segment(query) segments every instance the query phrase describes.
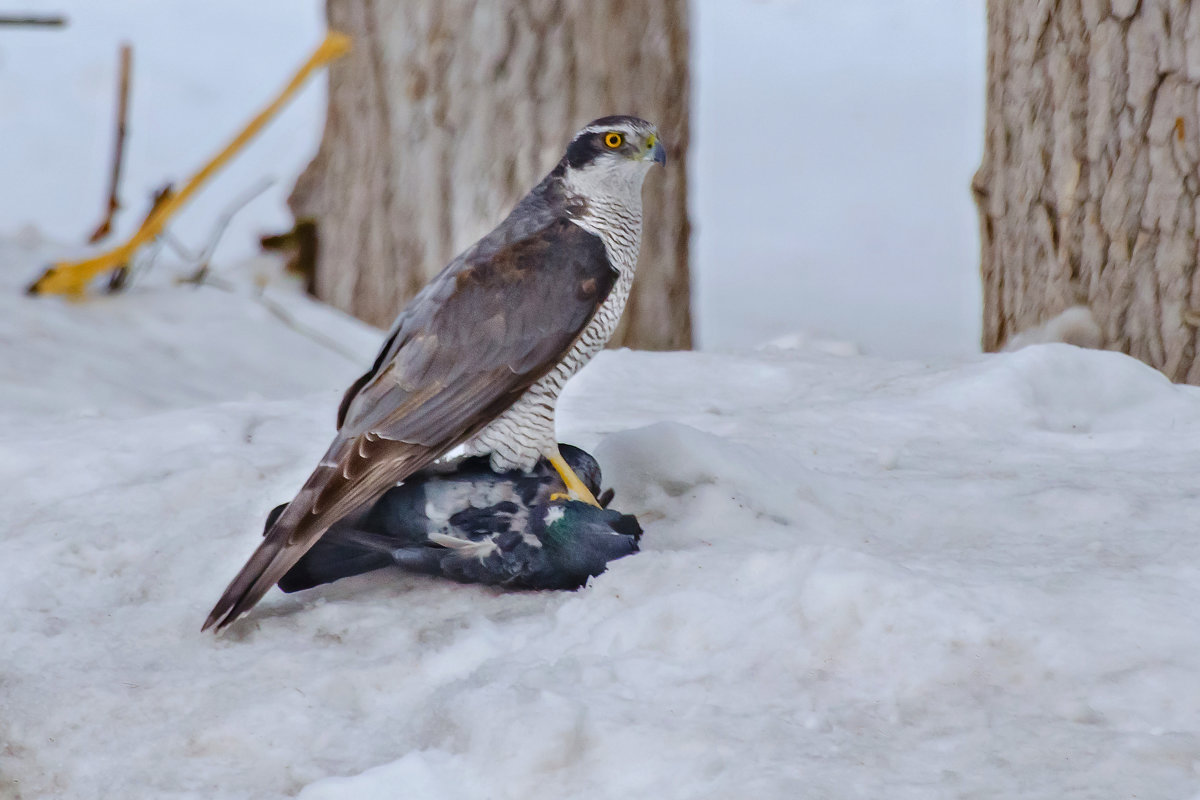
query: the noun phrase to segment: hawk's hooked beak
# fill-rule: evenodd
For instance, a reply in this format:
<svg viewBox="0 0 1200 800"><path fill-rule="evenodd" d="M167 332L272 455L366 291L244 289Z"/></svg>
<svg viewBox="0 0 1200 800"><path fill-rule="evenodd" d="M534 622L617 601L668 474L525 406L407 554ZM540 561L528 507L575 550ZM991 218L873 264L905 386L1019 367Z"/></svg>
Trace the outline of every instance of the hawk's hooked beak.
<svg viewBox="0 0 1200 800"><path fill-rule="evenodd" d="M665 167L667 158L665 149L658 140L657 136L652 135L647 138L646 145L646 149L643 155L643 160L652 161Z"/></svg>

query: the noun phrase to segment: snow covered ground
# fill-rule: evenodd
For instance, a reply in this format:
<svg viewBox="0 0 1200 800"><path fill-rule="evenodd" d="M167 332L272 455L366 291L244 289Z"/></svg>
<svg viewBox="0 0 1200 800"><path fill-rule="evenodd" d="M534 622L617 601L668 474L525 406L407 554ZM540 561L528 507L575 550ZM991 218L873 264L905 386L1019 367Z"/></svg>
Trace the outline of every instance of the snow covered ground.
<svg viewBox="0 0 1200 800"><path fill-rule="evenodd" d="M79 304L23 297L16 291L49 251L10 243L0 248L0 566L0 796L7 798L286 798L309 800L664 797L837 798L1197 798L1200 787L1200 538L1195 531L1196 476L1200 471L1200 394L1124 356L1048 344L1000 355L927 362L874 360L819 341L730 354L604 353L573 382L561 406L561 438L595 449L622 509L638 513L647 530L642 549L579 592L509 594L386 572L298 595L272 594L226 637L200 634L202 618L255 543L265 511L292 494L328 441L340 391L371 357L376 334L283 288L268 290L274 308L346 352L299 334L249 293L167 286L164 270L127 295Z"/></svg>
<svg viewBox="0 0 1200 800"><path fill-rule="evenodd" d="M895 356L964 354L978 350L980 319L977 224L968 188L983 143L983 0L694 0L692 196L694 296L698 342L706 349L749 346L802 329L856 341L870 352ZM321 0L22 0L20 9L66 12L71 24L61 31L0 30L0 236L32 223L56 241L80 241L100 220L110 160L118 43L132 41L135 61L121 232L133 232L152 191L168 179L181 181L199 166L274 93L322 37ZM172 229L191 248L204 246L219 214L267 175L277 182L238 214L217 250L217 261L231 264L255 252L258 235L290 226L283 200L316 148L323 117L323 84L316 79L259 138L184 209ZM595 117L621 109L595 109Z"/></svg>
<svg viewBox="0 0 1200 800"><path fill-rule="evenodd" d="M380 335L273 282L262 298L252 288L270 262L222 272L234 291L172 286L164 264L126 295L77 303L23 297L19 290L57 250L30 236L0 244L0 720L0 797L361 800L650 797L855 798L1200 798L1200 544L1193 513L1200 462L1200 395L1123 356L1052 345L971 358L979 327L974 222L967 192L982 116L982 5L978 0L698 1L696 5L695 211L699 332L705 346L735 348L813 327L890 355L938 354L936 361L886 361L854 355L854 345L794 335L764 349L690 354L604 353L573 382L561 406L560 436L598 454L623 510L637 513L648 531L642 548L579 593L508 594L391 573L366 576L300 595L272 594L226 637L200 635L200 621L255 543L267 509L290 497L328 442L340 393L371 359ZM57 33L3 31L0 47L0 234L33 222L58 240L76 241L98 220L108 159L116 42L128 36L137 46L125 231L145 191L198 165L287 75L319 38L318 1L28 0L22 8L69 13L73 26ZM315 85L178 220L177 234L201 245L222 208L266 173L280 181L234 221L216 261L229 265L251 250L254 233L286 224L281 197L319 139L320 87Z"/></svg>

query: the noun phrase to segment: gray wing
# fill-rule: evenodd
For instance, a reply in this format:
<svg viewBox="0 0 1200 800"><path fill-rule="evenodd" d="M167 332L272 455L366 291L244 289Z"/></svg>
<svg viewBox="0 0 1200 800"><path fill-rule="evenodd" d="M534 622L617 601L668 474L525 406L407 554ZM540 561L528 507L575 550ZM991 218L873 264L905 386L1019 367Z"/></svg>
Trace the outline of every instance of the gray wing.
<svg viewBox="0 0 1200 800"><path fill-rule="evenodd" d="M348 388L338 409L337 426L341 430L353 400L376 376L410 338L414 330L425 322L430 302L438 303L455 287L451 276L456 276L469 266L509 257L505 252L525 242L534 247L536 239L556 225L566 224L561 215L563 210L572 210L571 202L561 194L555 170L527 195L501 224L449 264L444 270L422 289L398 316L388 334L372 367ZM582 240L578 231L564 230L567 239L573 242ZM606 265L608 258L602 254Z"/></svg>
<svg viewBox="0 0 1200 800"><path fill-rule="evenodd" d="M339 432L320 463L220 599L203 626L223 628L252 607L334 522L376 500L383 492L484 428L563 358L611 290L616 276L599 238L561 217L526 237L496 247L474 247L439 275L402 313L374 367L350 389L339 412Z"/></svg>

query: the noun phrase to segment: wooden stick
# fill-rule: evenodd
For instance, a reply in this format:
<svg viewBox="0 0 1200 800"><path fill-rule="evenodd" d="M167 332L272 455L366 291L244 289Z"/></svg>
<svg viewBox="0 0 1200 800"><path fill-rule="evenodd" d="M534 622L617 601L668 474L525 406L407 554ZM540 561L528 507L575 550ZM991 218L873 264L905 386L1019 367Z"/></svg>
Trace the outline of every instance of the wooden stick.
<svg viewBox="0 0 1200 800"><path fill-rule="evenodd" d="M117 111L117 125L106 213L102 221L89 238L89 243L94 244L104 239L111 233L114 216L121 206L118 196L120 178L124 155L124 148L127 130L128 101L132 58L132 48L127 42L121 45Z"/></svg>
<svg viewBox="0 0 1200 800"><path fill-rule="evenodd" d="M349 36L331 31L322 43L272 102L253 118L240 133L174 195L152 212L142 227L123 245L91 258L74 262L60 262L50 267L27 290L29 294L56 293L78 296L82 294L91 280L99 274L128 263L132 255L138 248L159 235L169 220L208 178L240 151L291 98L316 70L350 51Z"/></svg>

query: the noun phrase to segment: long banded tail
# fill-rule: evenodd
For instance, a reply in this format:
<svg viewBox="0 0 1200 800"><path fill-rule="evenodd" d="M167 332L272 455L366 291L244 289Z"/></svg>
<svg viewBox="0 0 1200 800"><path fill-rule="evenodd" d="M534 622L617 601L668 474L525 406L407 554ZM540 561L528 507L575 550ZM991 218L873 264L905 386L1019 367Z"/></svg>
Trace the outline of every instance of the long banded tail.
<svg viewBox="0 0 1200 800"><path fill-rule="evenodd" d="M337 439L295 498L278 518L254 553L230 583L204 623L202 631L214 627L219 631L250 609L285 575L331 526L352 513L376 501L383 492L430 463L444 449L388 440L368 433L351 439Z"/></svg>

